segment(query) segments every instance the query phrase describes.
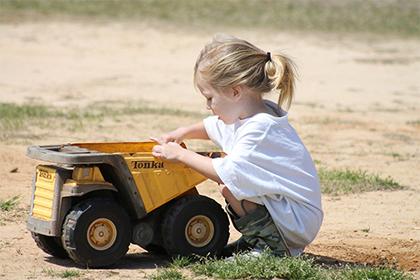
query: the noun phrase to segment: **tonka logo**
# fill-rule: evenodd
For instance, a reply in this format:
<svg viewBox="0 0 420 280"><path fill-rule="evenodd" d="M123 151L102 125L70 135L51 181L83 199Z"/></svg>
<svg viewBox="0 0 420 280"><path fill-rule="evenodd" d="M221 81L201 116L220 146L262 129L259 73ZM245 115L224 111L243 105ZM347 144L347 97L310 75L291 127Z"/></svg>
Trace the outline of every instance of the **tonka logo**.
<svg viewBox="0 0 420 280"><path fill-rule="evenodd" d="M42 170L39 170L39 177L47 180L52 180L52 175L46 171Z"/></svg>
<svg viewBox="0 0 420 280"><path fill-rule="evenodd" d="M132 164L133 169L151 169L164 168L164 164L163 162L147 161L133 161Z"/></svg>

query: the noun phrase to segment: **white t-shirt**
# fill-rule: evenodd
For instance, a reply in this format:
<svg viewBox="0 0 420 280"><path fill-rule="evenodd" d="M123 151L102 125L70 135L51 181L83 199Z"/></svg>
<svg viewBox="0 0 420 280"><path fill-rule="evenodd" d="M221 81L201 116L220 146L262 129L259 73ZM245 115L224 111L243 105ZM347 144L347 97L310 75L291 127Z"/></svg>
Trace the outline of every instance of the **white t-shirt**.
<svg viewBox="0 0 420 280"><path fill-rule="evenodd" d="M211 116L203 120L205 128L210 139L221 148L228 155L222 158L216 158L212 160L213 166L219 177L238 200L244 199L265 205L277 227L284 237L292 255L299 255L310 242L314 239L320 228L323 216L319 181L315 167L309 153L288 121L287 113L278 109L276 104L270 101L265 101L266 106L272 111L273 115L262 113L257 114L249 118L237 121L233 124L227 125L216 116Z"/></svg>

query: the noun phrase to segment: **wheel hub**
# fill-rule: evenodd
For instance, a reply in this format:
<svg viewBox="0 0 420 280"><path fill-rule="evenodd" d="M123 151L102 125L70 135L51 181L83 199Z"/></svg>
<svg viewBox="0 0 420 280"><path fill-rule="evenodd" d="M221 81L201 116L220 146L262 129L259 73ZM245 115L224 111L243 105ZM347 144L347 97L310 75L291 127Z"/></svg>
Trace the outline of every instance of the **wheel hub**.
<svg viewBox="0 0 420 280"><path fill-rule="evenodd" d="M115 242L117 235L117 230L115 224L111 220L104 218L99 218L92 222L89 226L87 232L87 238L89 245L93 248L97 250L105 250L111 247Z"/></svg>
<svg viewBox="0 0 420 280"><path fill-rule="evenodd" d="M214 225L212 221L207 217L203 215L198 215L191 218L188 222L185 229L185 236L188 243L195 247L202 247L208 244L212 239L214 235Z"/></svg>

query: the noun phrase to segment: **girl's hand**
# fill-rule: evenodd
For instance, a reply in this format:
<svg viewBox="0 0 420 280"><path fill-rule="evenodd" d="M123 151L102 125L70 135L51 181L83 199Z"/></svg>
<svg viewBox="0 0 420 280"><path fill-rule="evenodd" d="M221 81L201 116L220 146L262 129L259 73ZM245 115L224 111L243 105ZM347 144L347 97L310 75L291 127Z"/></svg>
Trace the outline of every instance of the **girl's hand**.
<svg viewBox="0 0 420 280"><path fill-rule="evenodd" d="M150 139L160 144L168 143L170 142L181 143L183 140L184 132L182 128L179 128L166 134L158 138L154 137L150 137Z"/></svg>
<svg viewBox="0 0 420 280"><path fill-rule="evenodd" d="M152 152L153 156L170 161L175 162L179 161L182 154L185 150L185 149L181 147L178 143L172 142L168 142L170 143L162 143L159 145L155 145L153 148Z"/></svg>

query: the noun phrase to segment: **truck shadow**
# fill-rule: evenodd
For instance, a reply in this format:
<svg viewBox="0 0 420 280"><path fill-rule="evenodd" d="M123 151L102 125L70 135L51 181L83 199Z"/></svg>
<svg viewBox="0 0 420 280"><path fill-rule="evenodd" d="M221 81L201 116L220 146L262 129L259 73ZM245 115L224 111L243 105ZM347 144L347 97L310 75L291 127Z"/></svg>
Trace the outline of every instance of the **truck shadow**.
<svg viewBox="0 0 420 280"><path fill-rule="evenodd" d="M167 267L171 262L171 258L166 255L155 254L146 252L142 252L140 253L129 253L118 262L116 264L106 268L99 268L102 269L153 269L161 267ZM312 254L310 253L304 253L303 256L305 258L312 259L315 264L320 266L324 268L339 268L344 266L348 266L352 267L369 265L370 264L346 261L326 256ZM46 257L45 260L50 263L65 267L84 268L89 268L78 265L70 259L61 259L53 257Z"/></svg>
<svg viewBox="0 0 420 280"><path fill-rule="evenodd" d="M168 266L171 262L171 258L166 255L161 255L145 252L140 253L128 254L116 265L116 268L127 269L146 269L164 267ZM347 261L326 256L321 255L317 255L309 253L305 253L301 256L307 259L312 259L314 264L318 265L324 268L340 268L345 266L352 267L357 267L369 265L370 264ZM199 260L196 261L199 262Z"/></svg>
<svg viewBox="0 0 420 280"><path fill-rule="evenodd" d="M129 253L126 255L114 265L104 268L98 268L101 269L152 269L160 267L164 267L170 264L171 260L169 256L165 255L152 254L147 252L140 253ZM72 268L87 268L91 269L92 268L82 266L77 264L71 259L62 259L50 256L46 256L45 261L53 264L65 267Z"/></svg>
<svg viewBox="0 0 420 280"><path fill-rule="evenodd" d="M156 254L145 252L140 253L134 253L128 254L117 264L118 268L125 269L149 269L161 267L164 267L170 264L171 258L167 255Z"/></svg>

